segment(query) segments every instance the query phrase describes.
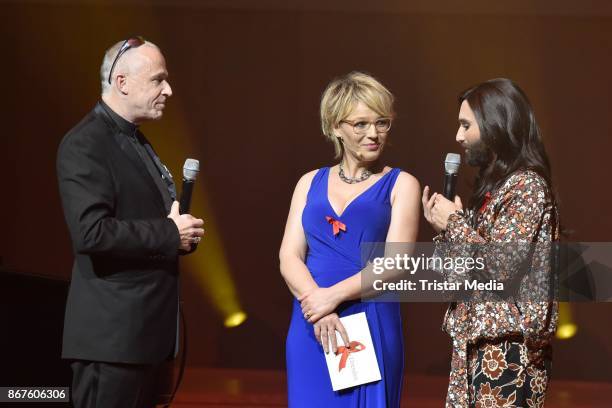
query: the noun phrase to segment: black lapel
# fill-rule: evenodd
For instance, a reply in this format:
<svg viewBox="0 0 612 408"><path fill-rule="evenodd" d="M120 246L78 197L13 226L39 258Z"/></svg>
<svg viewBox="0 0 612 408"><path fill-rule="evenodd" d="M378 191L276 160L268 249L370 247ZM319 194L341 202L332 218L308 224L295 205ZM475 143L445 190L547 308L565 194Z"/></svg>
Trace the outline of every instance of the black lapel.
<svg viewBox="0 0 612 408"><path fill-rule="evenodd" d="M149 157L148 158L152 163L159 173L155 174L156 178L154 180L161 194L164 201L166 210L169 213L172 203L172 197L170 196L169 187L164 179L162 179L162 174L167 173L167 170L159 167L163 165L160 160L158 164L153 156L157 156L150 143L142 133L138 129L139 136L144 144L142 145L145 152ZM174 185L173 179L168 180ZM150 148L151 152L146 151Z"/></svg>
<svg viewBox="0 0 612 408"><path fill-rule="evenodd" d="M94 110L99 117L108 125L112 132L114 139L124 153L145 182L150 188L161 207L166 211L166 206L161 195L162 193L154 181L153 177L147 169L145 164L132 144L125 135L123 135L118 127L112 119L100 104L97 104Z"/></svg>

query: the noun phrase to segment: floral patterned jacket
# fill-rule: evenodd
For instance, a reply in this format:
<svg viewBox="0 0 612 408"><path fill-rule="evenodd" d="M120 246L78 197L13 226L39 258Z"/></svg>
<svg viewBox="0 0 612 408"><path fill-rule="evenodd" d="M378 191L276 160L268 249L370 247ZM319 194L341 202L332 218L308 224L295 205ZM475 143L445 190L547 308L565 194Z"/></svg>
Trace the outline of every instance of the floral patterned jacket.
<svg viewBox="0 0 612 408"><path fill-rule="evenodd" d="M467 363L467 347L483 339L498 339L511 336L522 338L527 347L530 364L540 364L544 358L556 329L558 310L556 302L546 301L507 301L502 302L472 301L449 306L442 327L452 338L453 352L446 407L467 407L468 384ZM447 228L433 240L440 243L458 244L462 243L483 244L516 242L521 243L548 243L558 240L558 215L549 189L544 179L532 170L521 170L512 174L501 187L494 191L477 216L476 229L472 228L467 221L472 215L471 210L465 214L459 211L449 216ZM484 254L486 268L499 272L512 271L517 264L524 261L530 255L526 249L510 256L497 254ZM539 258L533 255L530 261L535 268L550 268L550 257ZM446 276L447 280L460 279L452 274ZM501 279L510 278L502 273ZM533 245L522 245L526 248Z"/></svg>

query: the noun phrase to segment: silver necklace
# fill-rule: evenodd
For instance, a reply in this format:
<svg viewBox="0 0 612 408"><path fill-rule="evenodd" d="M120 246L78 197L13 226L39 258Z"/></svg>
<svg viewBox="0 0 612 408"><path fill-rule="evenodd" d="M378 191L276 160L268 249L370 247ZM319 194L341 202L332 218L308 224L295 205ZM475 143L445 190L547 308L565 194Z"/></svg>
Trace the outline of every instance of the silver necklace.
<svg viewBox="0 0 612 408"><path fill-rule="evenodd" d="M340 179L346 183L351 184L353 184L361 182L367 180L372 174L373 173L366 169L363 170L361 176L353 178L349 177L346 176L343 169L342 164L343 163L339 163L339 175Z"/></svg>

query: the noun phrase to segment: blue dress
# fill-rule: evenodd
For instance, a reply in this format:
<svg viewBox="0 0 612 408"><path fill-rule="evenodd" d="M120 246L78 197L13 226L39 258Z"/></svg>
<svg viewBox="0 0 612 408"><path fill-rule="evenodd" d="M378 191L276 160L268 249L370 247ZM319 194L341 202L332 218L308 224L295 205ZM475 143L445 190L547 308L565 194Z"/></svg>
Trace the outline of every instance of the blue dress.
<svg viewBox="0 0 612 408"><path fill-rule="evenodd" d="M304 319L299 302L294 298L292 315L286 342L286 355L289 407L294 408L360 407L379 408L400 406L404 358L401 316L399 304L352 301L341 304L337 311L341 317L361 312L366 313L381 374L383 380L335 392L332 388L322 347L315 339L313 325ZM328 200L328 186L329 168L321 168L314 177L307 196L307 200L302 216L302 223L307 242L306 265L319 287L329 287L359 272L363 267L360 247L362 242L385 242L391 219L390 193L401 170L396 168L383 175L379 180L351 202L341 215L336 214ZM327 216L339 221L347 227L334 236L333 227Z"/></svg>

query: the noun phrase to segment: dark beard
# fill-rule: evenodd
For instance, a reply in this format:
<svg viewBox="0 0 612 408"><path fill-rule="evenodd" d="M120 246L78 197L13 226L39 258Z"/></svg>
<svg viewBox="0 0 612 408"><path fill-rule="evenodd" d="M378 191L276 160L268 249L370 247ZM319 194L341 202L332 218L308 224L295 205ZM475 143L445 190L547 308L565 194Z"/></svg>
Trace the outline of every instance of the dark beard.
<svg viewBox="0 0 612 408"><path fill-rule="evenodd" d="M479 140L470 146L466 154L466 162L471 166L480 167L484 167L490 164L491 160L493 159L493 155L490 149L480 140Z"/></svg>

